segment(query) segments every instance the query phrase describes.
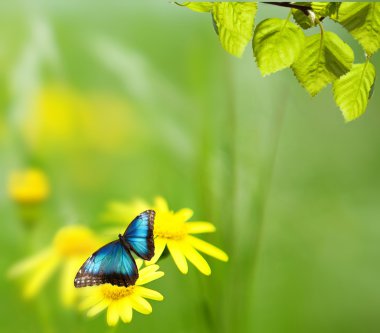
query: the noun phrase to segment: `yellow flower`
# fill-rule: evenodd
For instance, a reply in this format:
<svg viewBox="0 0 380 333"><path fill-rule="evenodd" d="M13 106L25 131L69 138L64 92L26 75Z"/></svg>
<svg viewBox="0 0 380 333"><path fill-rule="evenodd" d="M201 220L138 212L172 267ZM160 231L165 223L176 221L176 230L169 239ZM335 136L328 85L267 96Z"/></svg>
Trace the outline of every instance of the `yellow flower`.
<svg viewBox="0 0 380 333"><path fill-rule="evenodd" d="M32 298L38 293L49 278L58 267L62 265L62 270L60 288L61 298L64 305L67 306L72 304L77 296L77 291L73 284L74 279L77 272L81 265L101 244L95 237L91 230L86 227L77 225L79 226L67 226L60 229L56 234L51 246L37 254L20 262L12 267L9 272L9 277L13 278L15 277L24 276L26 280L23 290L23 296L26 298Z"/></svg>
<svg viewBox="0 0 380 333"><path fill-rule="evenodd" d="M27 144L39 154L44 153L59 153L63 151L76 152L86 151L90 148L97 152L113 152L125 147L131 148L130 140L136 132L133 111L125 100L116 95L101 91L97 91L90 93L77 90L62 83L57 83L44 87L36 92L24 117L21 130ZM112 131L108 130L112 126ZM82 139L77 140L78 136Z"/></svg>
<svg viewBox="0 0 380 333"><path fill-rule="evenodd" d="M198 251L202 252L206 254L222 261L228 261L228 257L226 253L220 249L192 235L193 234L207 233L215 231L215 226L208 222L200 221L186 222L192 217L193 213L192 209L184 208L176 212L169 210L167 202L161 197L157 197L153 207L139 200L130 205L126 205L121 203L113 203L107 215L108 219L113 218L114 220L124 222L129 221L144 209L154 209L156 213L154 229L155 243L155 255L147 264L155 264L167 247L176 265L183 274L188 273L188 267L187 260L191 262L200 272L206 275L211 275L211 270L209 264Z"/></svg>
<svg viewBox="0 0 380 333"><path fill-rule="evenodd" d="M49 193L49 186L48 181L44 173L37 169L28 169L24 171L16 171L11 173L9 181L8 188L9 196L16 202L22 204L32 204L39 203L45 200Z"/></svg>
<svg viewBox="0 0 380 333"><path fill-rule="evenodd" d="M91 317L96 315L107 308L107 322L109 326L115 326L118 322L120 317L125 324L131 322L133 309L143 314L149 314L153 311L150 304L145 298L159 301L163 300L163 296L158 292L141 286L161 277L165 274L159 270L159 265L153 265L140 269L142 264L142 260L138 259L136 263L139 269L139 277L134 285L126 287L120 287L109 284L105 284L98 286L86 288L82 291L86 294L84 301L79 307L83 310L88 310L87 315Z"/></svg>

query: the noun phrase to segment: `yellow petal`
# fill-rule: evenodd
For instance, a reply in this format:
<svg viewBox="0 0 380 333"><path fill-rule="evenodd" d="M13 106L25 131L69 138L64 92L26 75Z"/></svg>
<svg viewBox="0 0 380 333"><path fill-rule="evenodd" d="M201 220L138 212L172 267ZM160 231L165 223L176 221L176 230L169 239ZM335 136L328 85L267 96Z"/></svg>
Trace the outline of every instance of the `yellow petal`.
<svg viewBox="0 0 380 333"><path fill-rule="evenodd" d="M43 263L44 261L49 260L49 257L53 254L52 249L49 248L37 254L18 263L11 267L8 273L8 277L13 278L23 274L28 271Z"/></svg>
<svg viewBox="0 0 380 333"><path fill-rule="evenodd" d="M69 259L64 263L63 270L61 276L61 298L64 306L68 306L72 305L78 293L78 291L74 286L73 282L76 274L80 266L82 261L75 259Z"/></svg>
<svg viewBox="0 0 380 333"><path fill-rule="evenodd" d="M155 198L154 203L155 209L158 213L163 212L168 212L169 210L168 205L166 201L163 197L159 196Z"/></svg>
<svg viewBox="0 0 380 333"><path fill-rule="evenodd" d="M228 261L228 256L225 252L218 248L212 245L211 244L200 239L192 236L188 236L187 239L192 246L196 249L204 253L222 261Z"/></svg>
<svg viewBox="0 0 380 333"><path fill-rule="evenodd" d="M177 212L174 214L174 218L178 221L180 222L184 222L191 218L193 216L193 212L192 210L187 208L182 208L184 209L181 209Z"/></svg>
<svg viewBox="0 0 380 333"><path fill-rule="evenodd" d="M152 308L148 301L147 301L143 298L142 297L135 294L134 294L129 297L129 301L131 302L131 306L137 311L143 314L149 314L152 312Z"/></svg>
<svg viewBox="0 0 380 333"><path fill-rule="evenodd" d="M90 308L101 302L104 298L104 296L98 292L97 291L92 294L86 297L79 305L79 309L81 310L85 310ZM95 289L98 287L92 287Z"/></svg>
<svg viewBox="0 0 380 333"><path fill-rule="evenodd" d="M118 301L113 301L109 304L107 312L107 322L109 326L114 326L118 323L119 317L119 306Z"/></svg>
<svg viewBox="0 0 380 333"><path fill-rule="evenodd" d="M186 260L186 259L182 251L180 244L180 242L172 240L167 241L168 248L169 250L175 263L179 269L183 274L187 274L188 270L188 266Z"/></svg>
<svg viewBox="0 0 380 333"><path fill-rule="evenodd" d="M128 299L126 297L123 301L122 303L121 301L122 306L119 310L119 313L121 318L124 323L128 323L131 322L132 318L132 308Z"/></svg>
<svg viewBox="0 0 380 333"><path fill-rule="evenodd" d="M190 244L185 241L182 244L182 248L187 259L202 273L206 275L210 275L211 274L211 270L207 262L199 253L199 252L194 249Z"/></svg>
<svg viewBox="0 0 380 333"><path fill-rule="evenodd" d="M141 276L142 276L150 274L157 271L159 268L159 266L157 265L151 265L144 267L145 268L139 270L140 277Z"/></svg>
<svg viewBox="0 0 380 333"><path fill-rule="evenodd" d="M109 301L105 299L102 300L92 307L91 308L87 313L87 316L92 317L96 315L105 309L110 305L110 301Z"/></svg>
<svg viewBox="0 0 380 333"><path fill-rule="evenodd" d="M208 222L204 222L200 221L198 222L187 222L185 225L188 233L195 234L204 233L215 232L216 229L214 225Z"/></svg>
<svg viewBox="0 0 380 333"><path fill-rule="evenodd" d="M135 259L135 262L138 269L140 269L143 263L143 260L139 258Z"/></svg>
<svg viewBox="0 0 380 333"><path fill-rule="evenodd" d="M155 280L164 276L164 272L160 271L158 272L154 272L144 276L140 277L139 278L136 282L136 285L143 285Z"/></svg>
<svg viewBox="0 0 380 333"><path fill-rule="evenodd" d="M166 239L157 237L154 241L155 247L155 253L153 257L152 257L150 261L146 261L144 262L148 265L155 264L158 260L162 254L165 248L166 244Z"/></svg>
<svg viewBox="0 0 380 333"><path fill-rule="evenodd" d="M135 290L138 295L142 297L154 300L161 301L164 299L163 295L156 291L151 289L139 286L136 286Z"/></svg>
<svg viewBox="0 0 380 333"><path fill-rule="evenodd" d="M46 281L51 275L56 268L59 262L59 257L52 253L51 255L43 264L39 265L38 270L34 272L34 273L28 280L25 286L24 291L24 295L26 298L30 298L36 295L39 291Z"/></svg>

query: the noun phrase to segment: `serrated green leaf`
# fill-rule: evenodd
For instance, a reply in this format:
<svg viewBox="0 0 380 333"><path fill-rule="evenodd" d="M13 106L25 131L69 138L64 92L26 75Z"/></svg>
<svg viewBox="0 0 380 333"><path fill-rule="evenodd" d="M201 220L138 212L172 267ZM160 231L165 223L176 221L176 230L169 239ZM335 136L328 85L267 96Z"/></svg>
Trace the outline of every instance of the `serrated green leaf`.
<svg viewBox="0 0 380 333"><path fill-rule="evenodd" d="M292 66L295 75L298 80L313 97L315 95L327 85L346 73L351 69L354 56L352 49L338 37L335 33L329 32L324 32L323 35L319 34L306 37L305 46L300 56Z"/></svg>
<svg viewBox="0 0 380 333"><path fill-rule="evenodd" d="M212 12L213 17L220 41L225 50L235 56L240 57L249 41L252 39L254 20L257 9L257 3L247 2L215 2Z"/></svg>
<svg viewBox="0 0 380 333"><path fill-rule="evenodd" d="M214 4L213 2L185 2L181 4L180 3L176 3L177 5L186 7L194 11L199 12L211 12L212 8L213 8Z"/></svg>
<svg viewBox="0 0 380 333"><path fill-rule="evenodd" d="M380 45L380 3L372 2L366 2L362 3L356 2L343 2L339 9L339 16L335 20L344 26L351 34L362 46L368 55L371 55L379 49Z"/></svg>
<svg viewBox="0 0 380 333"><path fill-rule="evenodd" d="M270 74L291 66L299 55L303 47L305 38L301 28L293 23L286 20L275 18L264 20L256 27L253 38L252 45L257 64L263 76Z"/></svg>
<svg viewBox="0 0 380 333"><path fill-rule="evenodd" d="M375 67L369 62L362 64L354 64L351 71L341 77L333 83L333 90L335 102L341 110L346 121L351 121L362 115L365 111L367 105L371 90L374 84L375 76Z"/></svg>
<svg viewBox="0 0 380 333"><path fill-rule="evenodd" d="M320 18L321 17L325 17L335 15L337 15L341 2L312 2L311 4L313 12Z"/></svg>
<svg viewBox="0 0 380 333"><path fill-rule="evenodd" d="M310 15L305 15L305 13L300 10L296 9L292 9L292 14L293 18L298 25L304 29L308 29L315 26L317 24Z"/></svg>
<svg viewBox="0 0 380 333"><path fill-rule="evenodd" d="M308 29L317 25L320 19L328 16L337 15L341 2L314 2L310 3L306 2L298 2L295 4L305 6L305 11L297 9L292 9L292 14L294 19L296 23L304 29ZM307 10L308 6L311 9Z"/></svg>
<svg viewBox="0 0 380 333"><path fill-rule="evenodd" d="M315 26L317 24L314 19L313 14L314 13L310 13L311 7L311 3L303 2L297 2L297 5L301 6L305 6L305 11L300 10L298 9L294 9L294 8L291 10L293 18L298 25L304 29L308 29Z"/></svg>

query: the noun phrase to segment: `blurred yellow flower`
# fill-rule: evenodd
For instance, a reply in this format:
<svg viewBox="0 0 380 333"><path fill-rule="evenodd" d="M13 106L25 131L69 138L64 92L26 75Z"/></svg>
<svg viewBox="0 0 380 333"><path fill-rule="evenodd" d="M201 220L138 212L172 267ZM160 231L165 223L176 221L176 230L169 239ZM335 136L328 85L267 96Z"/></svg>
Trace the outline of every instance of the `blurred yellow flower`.
<svg viewBox="0 0 380 333"><path fill-rule="evenodd" d="M87 151L91 148L97 152L113 152L126 147L134 133L135 123L129 104L119 96L102 91L90 93L82 92L64 84L57 83L42 88L34 97L22 124L22 131L28 144L38 153L47 152L61 153L63 151L76 152Z"/></svg>
<svg viewBox="0 0 380 333"><path fill-rule="evenodd" d="M115 326L118 322L120 317L124 323L129 323L132 319L132 311L133 309L143 314L149 314L153 311L150 304L145 298L153 300L162 301L164 297L158 292L141 286L161 277L165 274L159 270L159 265L153 265L140 269L142 264L142 260L138 259L136 263L139 269L139 277L134 285L126 287L120 287L109 284L105 284L98 286L86 288L83 291L85 298L80 307L83 310L88 310L87 315L91 317L96 315L107 308L107 322L109 326Z"/></svg>
<svg viewBox="0 0 380 333"><path fill-rule="evenodd" d="M117 221L125 223L130 222L140 211L148 209L155 209L156 215L154 228L155 244L155 255L147 264L155 264L161 256L165 249L167 247L176 265L183 274L188 273L188 267L187 260L191 262L200 272L206 275L211 275L211 270L209 264L198 251L202 252L222 261L228 261L228 257L225 252L209 243L191 235L196 234L213 232L216 230L214 225L208 222L202 221L198 221L186 222L192 217L193 213L192 209L184 208L176 212L169 210L166 200L161 197L156 197L153 207L140 200L136 200L130 205L119 203L112 203L109 207L109 211L107 215L107 219L113 219Z"/></svg>
<svg viewBox="0 0 380 333"><path fill-rule="evenodd" d="M11 173L9 181L8 188L9 196L16 202L22 204L34 204L39 203L43 201L48 197L49 193L49 184L47 178L43 172L37 169L28 169L23 171L15 171Z"/></svg>
<svg viewBox="0 0 380 333"><path fill-rule="evenodd" d="M32 298L38 293L49 278L58 267L62 266L60 289L61 299L65 306L71 306L78 294L73 283L76 274L85 259L89 257L101 244L97 239L91 230L86 227L77 225L78 226L67 226L60 229L55 236L51 246L37 254L14 265L9 271L9 277L13 278L23 276L26 280L23 289L23 296L26 298Z"/></svg>

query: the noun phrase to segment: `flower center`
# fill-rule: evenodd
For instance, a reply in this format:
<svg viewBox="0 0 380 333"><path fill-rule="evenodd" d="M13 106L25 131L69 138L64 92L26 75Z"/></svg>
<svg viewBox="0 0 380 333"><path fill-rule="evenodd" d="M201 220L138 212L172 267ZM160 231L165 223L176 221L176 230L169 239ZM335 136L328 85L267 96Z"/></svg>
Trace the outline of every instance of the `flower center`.
<svg viewBox="0 0 380 333"><path fill-rule="evenodd" d="M122 287L116 286L109 284L105 284L101 286L101 290L105 298L111 300L118 300L124 298L133 294L135 287L135 286Z"/></svg>
<svg viewBox="0 0 380 333"><path fill-rule="evenodd" d="M97 247L99 245L92 232L88 228L81 226L68 226L61 229L56 235L54 241L54 247L57 252L61 255L66 257L79 256L86 256L91 254Z"/></svg>

